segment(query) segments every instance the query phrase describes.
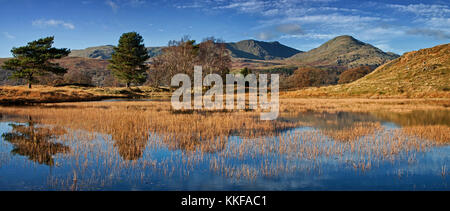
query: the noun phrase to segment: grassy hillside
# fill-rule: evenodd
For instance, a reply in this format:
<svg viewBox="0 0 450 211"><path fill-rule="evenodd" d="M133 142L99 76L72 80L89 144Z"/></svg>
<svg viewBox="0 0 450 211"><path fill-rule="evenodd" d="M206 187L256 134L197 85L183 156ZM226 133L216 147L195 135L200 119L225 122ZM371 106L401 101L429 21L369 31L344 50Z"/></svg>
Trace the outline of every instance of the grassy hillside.
<svg viewBox="0 0 450 211"><path fill-rule="evenodd" d="M379 49L369 44L360 41L350 36L343 35L335 38L325 43L319 47L311 50L310 51L297 54L290 58L289 61L298 64L316 66L343 66L347 68L351 68L359 66L378 66L398 57L398 55L391 53L386 53Z"/></svg>
<svg viewBox="0 0 450 211"><path fill-rule="evenodd" d="M9 79L9 78L11 75L11 71L1 69L1 67L5 61L9 60L11 58L0 58L0 85L15 85L22 84L22 81L12 80Z"/></svg>
<svg viewBox="0 0 450 211"><path fill-rule="evenodd" d="M64 77L65 83L83 83L92 85L97 86L111 86L115 85L115 81L111 73L107 68L110 63L106 60L92 59L88 58L72 57L66 57L57 61L61 66L68 69L68 70Z"/></svg>
<svg viewBox="0 0 450 211"><path fill-rule="evenodd" d="M44 84L51 85L55 84L74 83L80 83L93 85L98 86L111 86L116 85L116 82L107 68L109 62L106 60L86 58L76 57L66 57L55 61L61 66L68 69L67 73L63 76L48 75L45 77L39 78L40 84ZM0 70L0 85L23 85L25 81L9 79L8 77L11 75L11 71ZM4 59L0 59L0 66L8 59L2 58Z"/></svg>
<svg viewBox="0 0 450 211"><path fill-rule="evenodd" d="M288 93L289 96L355 96L378 97L389 96L394 97L441 97L450 98L450 44L446 44L407 53L400 57L379 67L375 71L352 83L341 85L318 88L312 88Z"/></svg>

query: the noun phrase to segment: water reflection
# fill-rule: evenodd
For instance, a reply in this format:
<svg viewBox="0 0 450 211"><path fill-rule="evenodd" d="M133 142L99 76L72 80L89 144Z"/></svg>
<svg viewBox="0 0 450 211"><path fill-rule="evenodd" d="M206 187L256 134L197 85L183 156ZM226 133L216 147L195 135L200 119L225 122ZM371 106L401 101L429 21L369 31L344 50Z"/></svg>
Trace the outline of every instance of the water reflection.
<svg viewBox="0 0 450 211"><path fill-rule="evenodd" d="M334 141L353 141L362 137L375 134L377 131L382 130L382 126L398 128L402 128L402 131L405 135L414 136L444 144L450 142L449 135L445 134L445 126L450 126L450 112L447 110L434 110L424 111L416 110L411 112L404 112L402 113L388 112L356 113L350 112L337 112L333 113L321 112L308 112L300 113L295 116L285 116L281 118L284 121L300 121L304 122L308 125L321 131L323 135L331 137Z"/></svg>
<svg viewBox="0 0 450 211"><path fill-rule="evenodd" d="M316 128L323 129L340 129L352 127L352 126L361 122L391 122L396 124L399 126L432 125L445 125L450 126L450 110L428 110L424 111L420 110L415 110L410 112L375 112L367 113L345 112L337 112L333 113L321 112L309 112L299 113L298 115L290 116L283 116L281 119L285 121L303 121L308 123Z"/></svg>
<svg viewBox="0 0 450 211"><path fill-rule="evenodd" d="M307 123L308 125L318 129L337 129L335 130L341 129L350 128L359 123L364 122L376 122L380 120L369 113L362 113L340 112L331 113L323 112L304 112L299 114L295 116L285 116L281 118L285 121L299 121Z"/></svg>
<svg viewBox="0 0 450 211"><path fill-rule="evenodd" d="M14 165L24 161L13 157L20 154L37 163L54 166L53 156L58 153L68 153L61 161L61 168L55 168L48 179L48 172L41 172L42 178L36 179L36 187L45 187L45 181L51 182L49 188L64 188L76 182L80 190L112 188L116 190L128 190L134 188L153 190L307 190L392 189L413 190L412 184L428 189L448 189L448 181L449 139L449 113L442 111L403 113L359 113L343 112L327 113L309 112L292 115L284 114L278 120L259 127L250 121L232 128L221 127L201 128L192 126L163 124L159 125L157 121L151 122L144 118L140 107L126 107L133 112L131 118L109 119L95 118L90 126L87 121L77 124L69 117L70 124L53 123L65 127L69 133L57 127L51 128L43 127L44 121L35 122L30 119L18 119L0 115L0 120L22 122L5 127L2 137L8 144L0 147L11 158L5 159L0 152L0 169L0 173L29 170L28 166ZM67 146L51 140L64 134L74 138L64 142ZM191 114L184 114L187 124L204 120L203 118L193 119ZM0 182L0 189L14 189L14 186ZM31 174L22 174L16 180L28 180ZM272 126L281 122L286 124L279 127Z"/></svg>
<svg viewBox="0 0 450 211"><path fill-rule="evenodd" d="M114 141L114 146L117 147L119 155L125 160L138 160L143 157L143 153L146 147L147 141L147 137L149 136L138 136L138 135L131 137L121 136L117 134L113 134L112 137L115 142Z"/></svg>
<svg viewBox="0 0 450 211"><path fill-rule="evenodd" d="M180 139L168 138L164 139L164 142L170 150L180 150L186 152L192 152L197 150L201 150L202 152L211 153L217 153L223 151L226 147L228 140L226 137L213 137L209 139L202 140L198 138L188 139Z"/></svg>
<svg viewBox="0 0 450 211"><path fill-rule="evenodd" d="M432 110L428 111L414 110L415 111L405 113L385 112L376 112L371 114L381 120L393 122L399 125L404 126L428 125L445 125L450 126L450 110Z"/></svg>
<svg viewBox="0 0 450 211"><path fill-rule="evenodd" d="M29 120L25 125L21 124L9 124L12 128L11 132L6 133L2 134L2 139L12 144L13 148L11 152L13 155L17 155L24 156L31 160L40 164L44 164L50 166L56 165L52 157L58 153L66 153L70 151L70 148L60 143L55 143L51 142L52 139L59 136L63 135L67 132L63 129L59 128L48 128L38 127L34 121Z"/></svg>

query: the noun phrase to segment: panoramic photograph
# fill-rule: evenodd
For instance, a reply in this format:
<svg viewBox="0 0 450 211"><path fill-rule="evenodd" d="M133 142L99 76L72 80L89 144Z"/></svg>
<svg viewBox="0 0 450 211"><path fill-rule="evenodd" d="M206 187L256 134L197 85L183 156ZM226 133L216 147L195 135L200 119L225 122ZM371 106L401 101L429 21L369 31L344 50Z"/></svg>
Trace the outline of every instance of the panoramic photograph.
<svg viewBox="0 0 450 211"><path fill-rule="evenodd" d="M290 0L70 0L0 0L0 191L249 191L450 191L450 2L441 0L424 1ZM173 199L174 203L189 206L210 206L237 202L264 206L269 199L261 194L249 198L200 200L189 196Z"/></svg>

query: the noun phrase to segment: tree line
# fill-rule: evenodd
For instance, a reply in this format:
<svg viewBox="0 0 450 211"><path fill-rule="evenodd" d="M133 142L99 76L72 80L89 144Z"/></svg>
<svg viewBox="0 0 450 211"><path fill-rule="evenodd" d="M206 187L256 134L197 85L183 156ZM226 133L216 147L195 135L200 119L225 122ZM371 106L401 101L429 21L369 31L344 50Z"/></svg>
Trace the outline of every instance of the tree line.
<svg viewBox="0 0 450 211"><path fill-rule="evenodd" d="M149 62L150 57L145 47L143 37L136 32L130 32L122 34L109 62L108 68L115 79L126 85L128 88L132 85L141 85L146 82L150 85L156 87L169 84L172 77L179 73L193 75L195 65L202 65L205 74L215 73L223 76L229 73L231 68L231 57L224 42L213 37L208 37L198 44L187 36L178 41L170 41L167 47L164 48L162 54L154 58ZM2 69L12 71L10 78L25 80L30 88L42 78L48 77L52 75L63 75L67 73L67 69L60 66L56 61L69 55L71 51L66 48L57 48L53 47L54 41L54 37L48 37L30 42L25 46L11 49L13 58L4 62Z"/></svg>

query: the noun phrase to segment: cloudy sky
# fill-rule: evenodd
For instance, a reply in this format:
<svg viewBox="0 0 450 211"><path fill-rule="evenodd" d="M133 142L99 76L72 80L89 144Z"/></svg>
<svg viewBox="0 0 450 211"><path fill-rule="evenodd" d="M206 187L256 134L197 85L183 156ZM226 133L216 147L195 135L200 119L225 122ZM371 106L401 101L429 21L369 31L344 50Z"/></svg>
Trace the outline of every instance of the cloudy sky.
<svg viewBox="0 0 450 211"><path fill-rule="evenodd" d="M42 37L52 35L56 37L55 46L76 49L109 44L116 44L122 32L137 31L144 37L147 46L165 46L169 40L179 39L184 35L189 35L194 39L200 41L206 37L212 36L231 42L247 39L274 41L305 51L317 47L324 42L336 36L347 34L376 46L383 50L401 54L405 52L433 46L450 42L450 4L448 0L432 0L426 1L404 0L392 1L388 0L374 1L347 0L183 0L30 0L0 0L0 57L11 57L10 48L24 45L28 42Z"/></svg>

